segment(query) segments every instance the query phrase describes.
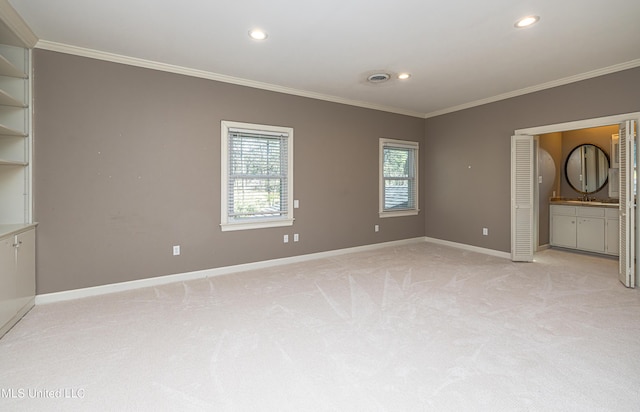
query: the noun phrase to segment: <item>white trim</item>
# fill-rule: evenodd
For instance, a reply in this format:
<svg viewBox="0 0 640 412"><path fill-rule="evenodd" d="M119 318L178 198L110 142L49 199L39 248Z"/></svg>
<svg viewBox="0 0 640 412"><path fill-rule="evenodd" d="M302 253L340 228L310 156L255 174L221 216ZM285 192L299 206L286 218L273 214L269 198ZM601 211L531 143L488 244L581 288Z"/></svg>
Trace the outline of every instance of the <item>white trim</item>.
<svg viewBox="0 0 640 412"><path fill-rule="evenodd" d="M399 246L416 243L424 242L424 237L413 238L367 245L290 257L237 265L163 276L79 289L36 295L35 304L40 305L89 297L168 284L231 274L246 271L263 269L283 265L333 257L351 253L370 251L388 247Z"/></svg>
<svg viewBox="0 0 640 412"><path fill-rule="evenodd" d="M510 259L509 253L474 246L427 237L412 238L353 247L271 260L250 263L163 276L79 289L36 295L35 300L35 305L41 305L90 297L174 283L238 273L246 271L263 269L278 266L340 256L345 254L371 251L389 247L393 247L425 242L433 243L506 259Z"/></svg>
<svg viewBox="0 0 640 412"><path fill-rule="evenodd" d="M3 325L0 325L0 339L4 335L16 325L20 319L28 313L34 306L35 298L32 297L12 318Z"/></svg>
<svg viewBox="0 0 640 412"><path fill-rule="evenodd" d="M428 242L443 245L457 248L474 252L493 256L510 260L511 258L510 253L500 251L491 249L474 246L460 243L443 240L429 237L425 237L425 241Z"/></svg>
<svg viewBox="0 0 640 412"><path fill-rule="evenodd" d="M220 226L223 232L255 229L268 228L279 227L292 226L294 222L294 218L288 219L274 218L271 220L253 221L246 223L221 223ZM226 211L226 204L224 209Z"/></svg>
<svg viewBox="0 0 640 412"><path fill-rule="evenodd" d="M35 48L52 51L100 60L156 70L233 84L309 98L376 110L415 117L424 118L424 114L419 112L350 99L282 86L235 77L216 73L204 70L193 69L185 67L106 52L43 40L38 40Z"/></svg>
<svg viewBox="0 0 640 412"><path fill-rule="evenodd" d="M420 112L334 96L261 82L180 66L132 57L44 40L36 40L35 48L128 65L212 80L266 90L331 102L421 118L429 118L503 100L604 75L634 68L640 66L640 59L633 60L603 68L537 85L447 108L427 113Z"/></svg>
<svg viewBox="0 0 640 412"><path fill-rule="evenodd" d="M25 200L26 204L25 217L25 222L33 223L34 198L33 192L33 169L34 141L35 143L33 113L34 107L34 95L33 97L34 81L33 56L32 49L27 49L28 57L28 100L27 119L28 137L26 138L27 148L26 158L29 165L25 168L26 176L26 187Z"/></svg>
<svg viewBox="0 0 640 412"><path fill-rule="evenodd" d="M618 124L627 120L640 118L640 112L630 113L594 118L549 125L539 126L515 130L515 135L536 135L580 129L597 127Z"/></svg>
<svg viewBox="0 0 640 412"><path fill-rule="evenodd" d="M221 216L220 225L222 231L231 231L288 226L292 226L294 221L294 209L293 205L294 201L294 155L294 129L290 127L256 124L222 120L221 123L221 199ZM267 133L278 133L280 136L287 135L287 215L284 217L270 218L261 220L257 219L252 219L251 221L241 222L229 221L228 210L228 201L229 197L228 188L228 178L229 158L228 137L231 129L250 131L254 131L259 134L266 130Z"/></svg>
<svg viewBox="0 0 640 412"><path fill-rule="evenodd" d="M419 207L419 142L386 138L379 138L379 217L382 218L407 216L418 215L420 210ZM414 155L414 168L415 194L415 207L410 209L398 210L384 210L384 150L386 147L407 149L411 150Z"/></svg>
<svg viewBox="0 0 640 412"><path fill-rule="evenodd" d="M11 5L7 0L0 0L0 19L15 36L22 42L21 47L32 48L36 45L39 39L23 19Z"/></svg>
<svg viewBox="0 0 640 412"><path fill-rule="evenodd" d="M540 84L490 97L428 113L422 117L429 118L495 102L536 92L593 78L629 69L635 68L640 66L640 59L636 59L630 61L587 72Z"/></svg>
<svg viewBox="0 0 640 412"><path fill-rule="evenodd" d="M420 210L418 209L408 209L410 210L391 211L387 211L379 212L379 218L389 218L407 216L414 216L419 214Z"/></svg>

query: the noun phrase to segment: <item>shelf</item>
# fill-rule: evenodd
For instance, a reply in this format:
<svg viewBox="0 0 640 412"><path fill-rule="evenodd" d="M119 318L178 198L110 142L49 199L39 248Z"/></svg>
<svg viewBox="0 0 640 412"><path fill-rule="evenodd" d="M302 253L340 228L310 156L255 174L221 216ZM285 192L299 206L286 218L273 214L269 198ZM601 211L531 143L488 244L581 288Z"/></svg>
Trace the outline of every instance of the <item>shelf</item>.
<svg viewBox="0 0 640 412"><path fill-rule="evenodd" d="M27 166L28 164L27 162L15 161L6 160L0 159L0 166Z"/></svg>
<svg viewBox="0 0 640 412"><path fill-rule="evenodd" d="M25 137L29 136L27 134L23 132L18 130L12 129L2 124L0 124L0 136L10 136Z"/></svg>
<svg viewBox="0 0 640 412"><path fill-rule="evenodd" d="M0 43L0 233L6 233L23 228L25 223L32 219L31 170L32 145L31 124L32 111L30 105L32 99L30 73L30 64L31 54L29 50L24 48ZM0 273L0 277L5 274Z"/></svg>
<svg viewBox="0 0 640 412"><path fill-rule="evenodd" d="M37 223L4 223L0 225L0 238L16 234L37 226Z"/></svg>
<svg viewBox="0 0 640 412"><path fill-rule="evenodd" d="M27 108L28 106L23 103L12 96L5 91L1 89L0 90L0 105L7 106L17 107L22 108Z"/></svg>
<svg viewBox="0 0 640 412"><path fill-rule="evenodd" d="M14 66L11 62L7 60L4 56L0 55L0 75L12 77L25 79L29 77L23 72L19 69Z"/></svg>

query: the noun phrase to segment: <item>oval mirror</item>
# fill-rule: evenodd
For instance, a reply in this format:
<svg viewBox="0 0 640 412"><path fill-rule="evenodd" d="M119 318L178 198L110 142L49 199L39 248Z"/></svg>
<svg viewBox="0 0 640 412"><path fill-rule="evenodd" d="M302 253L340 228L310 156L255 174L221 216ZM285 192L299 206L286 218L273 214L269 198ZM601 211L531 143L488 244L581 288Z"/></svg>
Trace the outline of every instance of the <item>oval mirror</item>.
<svg viewBox="0 0 640 412"><path fill-rule="evenodd" d="M592 144L585 144L575 147L567 158L565 165L565 172L567 180L571 187L578 192L584 194L589 194L594 193L602 189L608 180L609 160L608 155L600 148Z"/></svg>

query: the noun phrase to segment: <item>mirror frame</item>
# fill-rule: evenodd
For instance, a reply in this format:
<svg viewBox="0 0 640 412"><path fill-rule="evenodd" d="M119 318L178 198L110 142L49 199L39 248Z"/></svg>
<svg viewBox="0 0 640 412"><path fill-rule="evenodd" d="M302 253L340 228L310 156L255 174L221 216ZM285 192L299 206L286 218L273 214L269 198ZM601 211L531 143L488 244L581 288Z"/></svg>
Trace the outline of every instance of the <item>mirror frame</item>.
<svg viewBox="0 0 640 412"><path fill-rule="evenodd" d="M592 194L597 192L603 189L608 182L609 178L609 169L611 166L610 158L608 154L602 148L595 144L589 143L585 143L577 146L569 153L565 161L564 170L566 180L570 187L577 192L583 194ZM591 191L583 191L575 187L569 178L568 167L570 158L571 158L575 151L585 146L592 146L599 150L605 157L607 161L608 166L606 169L606 177L602 183L595 190Z"/></svg>

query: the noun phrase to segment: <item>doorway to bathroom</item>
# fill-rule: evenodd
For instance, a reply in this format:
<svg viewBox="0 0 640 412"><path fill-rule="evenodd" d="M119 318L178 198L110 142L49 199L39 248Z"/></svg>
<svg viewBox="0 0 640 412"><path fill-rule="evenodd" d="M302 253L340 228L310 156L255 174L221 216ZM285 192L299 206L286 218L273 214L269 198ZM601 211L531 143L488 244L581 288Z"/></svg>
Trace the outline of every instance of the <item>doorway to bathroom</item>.
<svg viewBox="0 0 640 412"><path fill-rule="evenodd" d="M581 129L596 128L613 125L617 126L620 139L620 172L618 176L619 203L620 207L619 236L620 245L619 262L619 279L626 287L635 287L636 273L635 257L638 253L635 239L640 238L633 222L640 217L635 206L635 179L633 166L636 162L634 146L637 142L636 128L640 118L640 112L632 113L515 130L511 143L511 255L513 261L533 261L534 255L538 249L539 229L539 182L540 176L537 169L538 161L539 136L555 133L565 133Z"/></svg>

